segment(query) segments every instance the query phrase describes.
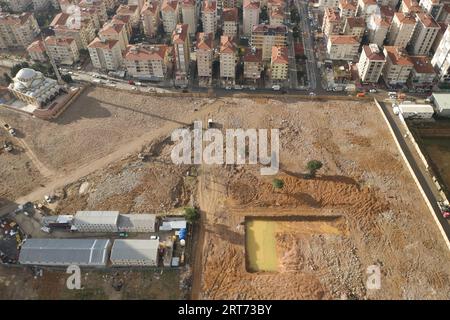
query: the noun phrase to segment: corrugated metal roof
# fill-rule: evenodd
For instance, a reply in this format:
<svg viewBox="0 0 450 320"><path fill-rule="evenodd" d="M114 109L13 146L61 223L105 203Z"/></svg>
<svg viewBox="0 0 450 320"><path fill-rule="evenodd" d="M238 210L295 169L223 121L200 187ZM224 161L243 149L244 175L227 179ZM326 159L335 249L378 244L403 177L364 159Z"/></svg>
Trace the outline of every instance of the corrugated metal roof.
<svg viewBox="0 0 450 320"><path fill-rule="evenodd" d="M135 228L142 229L144 228L149 229L155 229L156 214L120 214L118 221L118 230L129 229L137 229Z"/></svg>
<svg viewBox="0 0 450 320"><path fill-rule="evenodd" d="M427 104L400 104L399 107L402 113L408 113L412 112L423 113L434 113L434 110L432 106Z"/></svg>
<svg viewBox="0 0 450 320"><path fill-rule="evenodd" d="M111 241L107 239L36 239L32 238L27 240L21 249L19 257L19 264L53 265L66 266L73 264L83 266L105 266L108 258L108 247Z"/></svg>
<svg viewBox="0 0 450 320"><path fill-rule="evenodd" d="M119 211L78 211L75 216L74 223L75 225L79 223L84 224L109 224L116 225L118 220L119 215Z"/></svg>
<svg viewBox="0 0 450 320"><path fill-rule="evenodd" d="M158 252L159 244L159 240L148 240L126 239L120 239L114 241L111 252L111 261L114 262L114 260L145 260L150 259L156 261Z"/></svg>
<svg viewBox="0 0 450 320"><path fill-rule="evenodd" d="M446 93L433 93L432 95L433 99L438 105L440 109L450 109L450 94Z"/></svg>

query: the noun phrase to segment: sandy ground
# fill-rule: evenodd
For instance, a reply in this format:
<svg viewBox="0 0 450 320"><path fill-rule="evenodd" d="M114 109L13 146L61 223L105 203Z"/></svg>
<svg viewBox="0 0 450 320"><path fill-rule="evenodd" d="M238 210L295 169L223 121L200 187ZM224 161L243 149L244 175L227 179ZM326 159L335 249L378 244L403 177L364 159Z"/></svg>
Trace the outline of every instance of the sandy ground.
<svg viewBox="0 0 450 320"><path fill-rule="evenodd" d="M51 171L43 188L34 188L27 196L35 196L56 185L61 198L54 206L54 213L70 213L83 209L165 213L179 211L184 205L199 205L202 220L197 229L195 257L191 264L193 270L192 297L206 299L235 298L314 299L343 298L371 299L414 298L448 298L450 291L449 253L413 181L405 167L382 118L373 104L356 102L304 102L282 99L278 100L233 98L219 99L182 99L142 97L130 94L116 94L108 89L90 90L56 121L46 122L0 110L0 116L19 129L28 152ZM211 117L223 128L280 128L281 154L281 169L278 176L286 182L282 190L274 190L271 177L260 177L259 166L174 166L170 159L171 143L167 138L174 128L184 126L198 119L205 122ZM281 222L275 233L277 264L274 272L249 272L246 267L245 222L248 216L277 217ZM367 290L365 284L367 278L366 267L375 264L380 266L382 274L382 290ZM304 179L305 165L311 159L321 160L325 165L315 179ZM11 190L17 195L22 194L27 175L21 171L20 183ZM340 232L331 232L325 221L331 217L338 219ZM309 223L290 223L286 216L306 219ZM149 156L144 163L136 158L139 151ZM47 295L30 290L31 299ZM3 295L9 297L16 286L10 286ZM66 297L60 290L53 295Z"/></svg>
<svg viewBox="0 0 450 320"><path fill-rule="evenodd" d="M81 286L81 290L69 290L66 286L66 282L69 275L63 271L44 269L42 277L39 276L35 277L33 271L28 268L22 272L18 272L19 269L0 266L0 299L26 299L59 300L110 300L133 299L180 299L180 292L179 288L180 276L178 270L166 270L162 273L160 269L143 271L135 270L119 271L93 270L82 270ZM122 288L118 292L112 285L122 282Z"/></svg>
<svg viewBox="0 0 450 320"><path fill-rule="evenodd" d="M203 211L205 239L198 244L203 247L202 258L195 266L202 269L200 284L194 284L193 296L208 299L262 298L291 299L356 298L361 299L424 298L446 298L450 295L449 254L429 212L404 165L381 117L374 105L353 102L324 104L296 102L242 100L228 103L227 113L215 114L215 119L226 127L281 128L281 157L282 170L278 176L286 182L283 190L274 190L270 178L260 176L257 168L243 167L203 167L206 177L199 183L198 200ZM294 232L278 232L277 237L279 272L248 273L245 266L245 239L244 218L252 215L282 216L307 215L313 220L332 215L344 218L348 234L327 234L319 230L307 236ZM382 269L382 290L367 290L365 285L367 280L366 267L376 264ZM312 159L320 159L325 165L316 179L303 179L306 162Z"/></svg>

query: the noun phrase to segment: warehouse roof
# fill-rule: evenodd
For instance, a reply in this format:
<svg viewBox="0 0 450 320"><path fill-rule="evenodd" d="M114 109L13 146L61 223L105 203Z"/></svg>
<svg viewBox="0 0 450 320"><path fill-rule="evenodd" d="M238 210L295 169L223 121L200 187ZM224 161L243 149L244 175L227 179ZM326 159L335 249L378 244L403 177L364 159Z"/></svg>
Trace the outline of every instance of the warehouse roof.
<svg viewBox="0 0 450 320"><path fill-rule="evenodd" d="M418 113L434 113L434 110L432 106L428 104L400 104L399 107L402 113L409 113L413 112Z"/></svg>
<svg viewBox="0 0 450 320"><path fill-rule="evenodd" d="M116 225L118 220L119 215L119 211L78 211L75 216L75 224L79 223L100 224L112 224Z"/></svg>
<svg viewBox="0 0 450 320"><path fill-rule="evenodd" d="M440 109L450 109L450 94L446 93L433 93L432 95L434 103L438 105Z"/></svg>
<svg viewBox="0 0 450 320"><path fill-rule="evenodd" d="M119 239L114 241L111 252L111 260L135 260L156 259L158 251L159 245L159 240L149 240L127 239Z"/></svg>
<svg viewBox="0 0 450 320"><path fill-rule="evenodd" d="M118 227L119 229L123 228L148 227L154 228L156 219L156 215L154 214L120 214L119 217L118 223Z"/></svg>
<svg viewBox="0 0 450 320"><path fill-rule="evenodd" d="M19 263L24 264L51 265L57 265L64 266L73 264L82 266L97 265L106 265L107 259L108 246L110 242L108 239L37 239L33 238L27 240L21 249L19 257Z"/></svg>

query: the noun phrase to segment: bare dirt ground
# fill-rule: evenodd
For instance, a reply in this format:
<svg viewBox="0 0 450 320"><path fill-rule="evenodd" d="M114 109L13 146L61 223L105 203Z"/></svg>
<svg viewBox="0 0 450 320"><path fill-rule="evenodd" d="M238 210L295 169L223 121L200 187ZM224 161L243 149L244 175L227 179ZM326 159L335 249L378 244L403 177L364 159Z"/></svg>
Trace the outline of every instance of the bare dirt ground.
<svg viewBox="0 0 450 320"><path fill-rule="evenodd" d="M193 296L206 299L265 298L283 299L366 298L374 299L387 298L446 298L450 295L449 254L432 218L401 159L383 120L373 105L354 102L338 103L316 103L267 101L254 100L229 101L226 112L215 115L215 119L227 128L241 127L270 128L281 127L281 171L279 177L286 182L282 191L274 190L271 183L272 177L260 177L258 168L242 167L217 167L208 169L209 183L199 184L198 196L200 207L204 209L205 235L200 265L202 272L196 269ZM311 218L338 214L345 219L347 234L328 234L317 232L306 236L300 232L280 231L277 235L279 272L250 273L245 268L245 237L244 218L252 215L283 216L306 215ZM365 284L367 278L366 267L376 264L381 267L383 287L379 290L367 290ZM306 161L319 158L325 166L316 179L303 179Z"/></svg>
<svg viewBox="0 0 450 320"><path fill-rule="evenodd" d="M31 187L26 199L36 197L51 189L59 189L62 198L56 203L54 213L70 214L82 209L164 213L178 211L185 205L199 205L202 221L197 229L196 256L190 263L193 271L192 298L213 299L251 299L255 298L294 299L364 298L377 299L416 298L448 298L450 294L450 255L426 207L395 146L384 122L373 104L357 102L306 102L287 100L229 98L211 99L181 99L144 97L101 89L89 91L56 121L49 123L0 110L0 116L24 133L23 139L36 158L53 171L42 188ZM194 120L203 120L204 125L209 117L224 128L280 128L281 169L278 176L286 182L282 190L274 190L271 176L261 177L258 166L174 166L170 159L171 143L167 138L174 129L190 124ZM246 269L245 221L248 216L278 217L283 221L275 236L278 264L277 272L251 272ZM366 290L366 267L375 264L381 267L383 287L379 290ZM321 160L325 164L315 179L304 179L305 165L311 159ZM340 233L328 233L320 220L338 216ZM310 224L291 223L284 218L295 216L307 218ZM105 295L100 283L87 298ZM15 284L3 293L7 297L18 296ZM26 297L38 298L48 296L34 289ZM150 156L144 163L136 158L138 151ZM18 195L26 193L23 183L16 186ZM55 296L67 297L62 291L55 291ZM132 293L118 298L134 298Z"/></svg>
<svg viewBox="0 0 450 320"><path fill-rule="evenodd" d="M4 299L8 300L13 299L72 300L93 300L148 299L178 299L180 295L179 285L180 277L178 270L147 270L143 271L131 270L114 270L110 271L102 270L82 270L81 290L69 290L66 286L66 282L69 275L63 271L44 269L42 277L39 276L35 277L31 269L26 269L22 272L15 268L9 268L0 266L0 299ZM122 288L118 292L112 285L122 282Z"/></svg>

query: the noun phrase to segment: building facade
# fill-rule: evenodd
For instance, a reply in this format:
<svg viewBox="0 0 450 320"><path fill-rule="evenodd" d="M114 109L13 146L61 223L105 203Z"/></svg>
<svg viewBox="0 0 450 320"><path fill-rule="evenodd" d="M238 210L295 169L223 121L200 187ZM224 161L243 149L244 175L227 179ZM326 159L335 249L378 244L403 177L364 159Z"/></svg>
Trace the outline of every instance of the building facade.
<svg viewBox="0 0 450 320"><path fill-rule="evenodd" d="M263 61L270 61L272 53L272 46L286 46L287 42L287 30L286 26L275 26L260 24L254 26L253 29L251 39L251 46L262 50Z"/></svg>
<svg viewBox="0 0 450 320"><path fill-rule="evenodd" d="M414 55L428 55L435 39L440 29L440 27L433 18L432 16L426 13L417 13L416 16L416 26L410 42L411 44L411 53Z"/></svg>
<svg viewBox="0 0 450 320"><path fill-rule="evenodd" d="M271 63L271 79L277 81L283 81L287 79L289 66L288 53L288 47L283 47L275 46L272 48Z"/></svg>
<svg viewBox="0 0 450 320"><path fill-rule="evenodd" d="M98 69L102 70L113 71L117 71L122 64L122 53L119 42L116 40L101 40L100 38L96 38L88 45L88 49L93 66Z"/></svg>
<svg viewBox="0 0 450 320"><path fill-rule="evenodd" d="M0 49L4 50L9 49L21 48L25 49L33 42L35 38L40 32L37 22L32 13L13 14L3 13L0 12Z"/></svg>
<svg viewBox="0 0 450 320"><path fill-rule="evenodd" d="M249 36L252 34L252 30L255 25L259 24L260 5L260 1L258 0L244 0L243 3L243 34L247 36Z"/></svg>
<svg viewBox="0 0 450 320"><path fill-rule="evenodd" d="M415 28L416 22L415 18L413 14L405 14L400 12L396 12L393 19L390 27L388 36L387 43L392 46L397 46L402 48L406 48L413 34Z"/></svg>
<svg viewBox="0 0 450 320"><path fill-rule="evenodd" d="M396 85L400 84L402 85L406 83L413 67L413 64L409 56L403 48L392 46L384 46L383 52L386 58L386 63L383 70L382 75L385 82L389 85Z"/></svg>
<svg viewBox="0 0 450 320"><path fill-rule="evenodd" d="M373 44L363 46L359 61L357 65L359 77L362 83L376 83L378 82L385 63L385 58L383 54L377 44Z"/></svg>
<svg viewBox="0 0 450 320"><path fill-rule="evenodd" d="M230 85L234 85L235 81L236 67L236 46L232 38L227 36L221 36L220 43L220 76L224 83Z"/></svg>
<svg viewBox="0 0 450 320"><path fill-rule="evenodd" d="M45 39L45 46L47 50L47 54L53 59L55 63L60 64L67 65L71 65L79 61L80 56L79 55L79 50L74 39L72 38L58 38L54 36L50 36Z"/></svg>
<svg viewBox="0 0 450 320"><path fill-rule="evenodd" d="M170 47L166 45L147 45L138 44L134 45L128 45L123 58L123 61L128 73L131 77L138 78L142 80L158 80L158 81L166 79L169 70L171 70L170 66L171 60Z"/></svg>
<svg viewBox="0 0 450 320"><path fill-rule="evenodd" d="M352 61L358 54L359 45L359 41L353 36L345 35L334 35L329 37L327 44L327 55L330 60L343 60Z"/></svg>

